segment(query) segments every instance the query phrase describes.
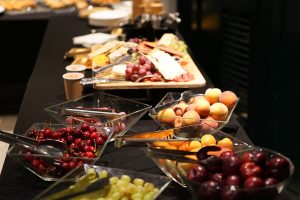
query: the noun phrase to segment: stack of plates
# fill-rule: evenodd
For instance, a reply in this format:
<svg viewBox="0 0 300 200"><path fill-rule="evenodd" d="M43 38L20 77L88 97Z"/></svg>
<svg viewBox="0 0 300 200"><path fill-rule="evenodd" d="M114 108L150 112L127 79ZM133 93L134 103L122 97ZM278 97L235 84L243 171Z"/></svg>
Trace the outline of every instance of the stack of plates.
<svg viewBox="0 0 300 200"><path fill-rule="evenodd" d="M125 10L103 10L105 11L101 11L95 12L89 15L89 24L93 26L118 26L121 24L127 23L129 21L130 17L130 12L129 12Z"/></svg>

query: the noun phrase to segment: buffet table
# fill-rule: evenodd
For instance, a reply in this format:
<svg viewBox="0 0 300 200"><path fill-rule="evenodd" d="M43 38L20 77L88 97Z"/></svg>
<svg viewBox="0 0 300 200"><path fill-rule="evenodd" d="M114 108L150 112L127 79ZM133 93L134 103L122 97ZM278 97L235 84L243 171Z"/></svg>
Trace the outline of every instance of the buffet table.
<svg viewBox="0 0 300 200"><path fill-rule="evenodd" d="M91 29L85 21L79 19L73 14L64 15L52 16L49 21L42 45L36 63L29 81L27 85L27 89L21 105L15 129L15 133L21 134L29 128L33 123L49 121L51 118L44 110L45 107L65 101L64 87L63 82L62 75L68 62L63 60L64 53L72 47L72 37L89 33ZM7 157L0 178L0 199L20 199L24 200L31 199L52 184L52 182L45 182L33 174L17 163L11 158ZM113 143L109 143L103 154L103 156L96 164L132 170L158 174L163 174L159 168L146 156L142 148L130 148L116 149ZM164 192L160 195L159 199L191 199L188 191L177 184L172 182ZM137 133L156 130L160 127L146 115L129 131ZM143 91L139 92L142 96L141 100L150 103L154 106L166 91L171 91L158 89L159 90ZM233 114L229 124L238 127L235 136L251 143L251 142ZM125 91L115 90L106 92L129 98L137 91ZM209 79L205 74L201 68L200 69L207 82L205 87L196 90L202 92L209 87L213 86ZM86 88L84 93L94 92L94 88ZM279 199L290 199L284 192ZM174 91L183 91L179 90L174 89ZM136 99L140 97L133 97Z"/></svg>

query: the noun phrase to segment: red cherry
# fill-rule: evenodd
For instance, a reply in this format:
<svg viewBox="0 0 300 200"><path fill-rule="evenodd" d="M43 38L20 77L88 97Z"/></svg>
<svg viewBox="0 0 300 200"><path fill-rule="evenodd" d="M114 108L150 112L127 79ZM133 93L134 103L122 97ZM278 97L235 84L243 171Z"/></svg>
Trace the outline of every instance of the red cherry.
<svg viewBox="0 0 300 200"><path fill-rule="evenodd" d="M52 130L48 128L47 130L46 128L44 135L46 138L50 138L52 136L53 132Z"/></svg>
<svg viewBox="0 0 300 200"><path fill-rule="evenodd" d="M243 185L244 188L255 188L262 187L264 186L264 182L260 177L252 176L250 177L248 177L245 181Z"/></svg>
<svg viewBox="0 0 300 200"><path fill-rule="evenodd" d="M102 137L98 137L96 140L96 144L99 145L103 145L105 141L104 140Z"/></svg>
<svg viewBox="0 0 300 200"><path fill-rule="evenodd" d="M203 182L200 186L197 193L198 195L198 199L215 200L220 199L220 192L221 188L218 182L212 181L205 181L207 182Z"/></svg>
<svg viewBox="0 0 300 200"><path fill-rule="evenodd" d="M85 131L83 134L83 137L87 139L90 138L90 134L91 135L89 131Z"/></svg>
<svg viewBox="0 0 300 200"><path fill-rule="evenodd" d="M67 143L67 140L63 138L59 138L58 140L64 143Z"/></svg>
<svg viewBox="0 0 300 200"><path fill-rule="evenodd" d="M68 135L67 137L67 141L70 143L74 141L74 139L73 135Z"/></svg>
<svg viewBox="0 0 300 200"><path fill-rule="evenodd" d="M80 138L76 138L75 141L75 145L76 143L79 147L82 141L82 139Z"/></svg>
<svg viewBox="0 0 300 200"><path fill-rule="evenodd" d="M82 133L83 133L80 128L76 128L74 132L74 135L77 137L81 137Z"/></svg>
<svg viewBox="0 0 300 200"><path fill-rule="evenodd" d="M90 158L94 158L94 153L93 153L89 151L85 152L85 157Z"/></svg>
<svg viewBox="0 0 300 200"><path fill-rule="evenodd" d="M73 133L73 131L71 127L67 127L66 130L67 134L69 135Z"/></svg>
<svg viewBox="0 0 300 200"><path fill-rule="evenodd" d="M59 139L60 137L60 133L56 132L53 132L51 138L54 139Z"/></svg>
<svg viewBox="0 0 300 200"><path fill-rule="evenodd" d="M69 166L67 162L64 162L61 164L64 169L69 169Z"/></svg>
<svg viewBox="0 0 300 200"><path fill-rule="evenodd" d="M242 161L245 162L252 162L253 160L253 158L254 156L252 151L248 152L245 152L242 157Z"/></svg>
<svg viewBox="0 0 300 200"><path fill-rule="evenodd" d="M32 163L31 163L33 167L37 167L36 168L40 165L40 161L37 159L32 160Z"/></svg>
<svg viewBox="0 0 300 200"><path fill-rule="evenodd" d="M84 123L81 125L81 129L83 132L88 131L90 126L88 125L90 124Z"/></svg>
<svg viewBox="0 0 300 200"><path fill-rule="evenodd" d="M89 146L93 144L92 140L88 139L85 141L87 146L88 144Z"/></svg>
<svg viewBox="0 0 300 200"><path fill-rule="evenodd" d="M45 172L46 171L46 167L42 164L39 164L38 169L40 172Z"/></svg>
<svg viewBox="0 0 300 200"><path fill-rule="evenodd" d="M87 145L86 144L83 148L84 151L87 152L89 151L89 146Z"/></svg>
<svg viewBox="0 0 300 200"><path fill-rule="evenodd" d="M276 156L272 158L266 163L266 164L268 168L274 168L279 169L288 168L289 166L289 165L288 161L284 158L280 156Z"/></svg>
<svg viewBox="0 0 300 200"><path fill-rule="evenodd" d="M69 168L72 169L76 167L76 165L77 167L76 162L72 161L68 163Z"/></svg>
<svg viewBox="0 0 300 200"><path fill-rule="evenodd" d="M26 152L25 158L28 162L32 162L34 158L34 157L31 152L27 151L29 152Z"/></svg>
<svg viewBox="0 0 300 200"><path fill-rule="evenodd" d="M89 131L90 133L97 132L97 130L94 126L90 126Z"/></svg>
<svg viewBox="0 0 300 200"><path fill-rule="evenodd" d="M253 162L247 162L243 163L240 167L240 172L241 176L245 179L251 176L256 176L258 177L262 175L263 173L263 171L261 167L257 165Z"/></svg>
<svg viewBox="0 0 300 200"><path fill-rule="evenodd" d="M90 136L91 139L97 139L99 136L100 135L96 132L92 132L92 134Z"/></svg>
<svg viewBox="0 0 300 200"><path fill-rule="evenodd" d="M96 148L93 146L89 146L89 151L94 152L96 151Z"/></svg>
<svg viewBox="0 0 300 200"><path fill-rule="evenodd" d="M78 148L78 145L75 143L71 143L70 148L73 149Z"/></svg>
<svg viewBox="0 0 300 200"><path fill-rule="evenodd" d="M104 139L102 140L107 140L108 136L108 134L104 133L100 133L100 136Z"/></svg>

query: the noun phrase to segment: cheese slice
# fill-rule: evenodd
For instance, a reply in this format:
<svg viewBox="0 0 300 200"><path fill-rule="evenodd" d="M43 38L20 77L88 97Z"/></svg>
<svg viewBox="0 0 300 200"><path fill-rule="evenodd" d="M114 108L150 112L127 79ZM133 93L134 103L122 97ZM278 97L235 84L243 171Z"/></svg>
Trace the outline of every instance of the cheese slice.
<svg viewBox="0 0 300 200"><path fill-rule="evenodd" d="M170 54L166 53L163 51L156 49L154 49L147 55L146 56L155 66L158 70L163 76L166 80L172 80L176 77L186 73L186 71L175 61L173 57L170 56Z"/></svg>
<svg viewBox="0 0 300 200"><path fill-rule="evenodd" d="M121 64L117 65L114 65L112 69L112 75L115 77L125 77L126 65L127 64Z"/></svg>

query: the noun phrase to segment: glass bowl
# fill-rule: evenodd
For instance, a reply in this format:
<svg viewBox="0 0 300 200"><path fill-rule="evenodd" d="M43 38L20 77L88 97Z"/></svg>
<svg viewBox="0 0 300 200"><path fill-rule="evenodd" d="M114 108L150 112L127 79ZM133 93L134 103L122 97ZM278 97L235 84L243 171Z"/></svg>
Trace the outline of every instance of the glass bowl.
<svg viewBox="0 0 300 200"><path fill-rule="evenodd" d="M154 191L152 186L156 187L155 191L148 195L148 199L155 199L159 196L164 189L168 186L171 181L171 179L165 176L139 172L121 169L100 166L83 164L84 165L74 170L67 175L62 179L53 184L48 188L36 197L34 198L41 200L69 199L64 196L73 192L65 192L70 190L71 187L76 188L76 184L81 188L85 188L80 194L87 199L96 199L91 197L92 186L85 189L86 181L82 181L87 174L90 176L89 179L92 180L91 177L96 172L96 178L101 177L105 177L106 173L102 171L108 172L108 177L112 177L115 176L122 180L125 180L121 178L124 175L128 175L130 178L131 184L135 178L144 180L144 184L140 184L142 187L150 189L145 191L150 192L148 190ZM121 198L113 198L116 199L120 199L125 196L124 192L128 191L127 196L130 192L132 185L128 184L124 185L119 185L118 190L120 193ZM97 198L101 199L99 193L97 194L97 190L99 192L104 188L106 184L102 184L93 192L96 192ZM77 177L76 181L70 182L63 181L69 177L69 176L73 177ZM133 198L126 198L129 199L135 199ZM124 190L121 190L123 186ZM138 199L143 199L142 197ZM147 199L145 196L144 199Z"/></svg>
<svg viewBox="0 0 300 200"><path fill-rule="evenodd" d="M93 164L97 160L100 158L113 134L113 128L109 127L95 127L86 125L82 126L68 126L61 124L34 123L24 134L26 136L37 140L46 139L57 139L66 143L68 147L68 152L65 152L63 156L58 156L39 154L30 151L22 146L14 145L9 149L8 154L19 162L27 169L45 181L56 181L73 169L85 163Z"/></svg>
<svg viewBox="0 0 300 200"><path fill-rule="evenodd" d="M172 129L173 135L174 136L150 142L146 151L146 155L149 156L164 173L185 188L186 186L185 182L176 174L174 170L177 159L185 160L185 158L180 155L188 153L187 157L192 159L196 159L195 153L202 149L203 147L212 146L217 146L222 149L213 155L218 155L225 151L231 150L235 152L242 151L249 148L251 146L245 142L225 133L218 130L215 130L212 128L211 132L201 132L201 125L195 125L191 126L188 126ZM168 151L156 151L156 149L162 149ZM161 131L165 132L166 130Z"/></svg>
<svg viewBox="0 0 300 200"><path fill-rule="evenodd" d="M195 110L192 105L195 98L205 98L203 94L199 94L188 91L184 91L183 93L172 92L168 92L160 101L156 106L149 111L149 116L164 128L174 128L181 127L187 125L200 124L204 126L208 125L212 126L217 130L219 130L225 126L229 121L233 112L239 101L239 97L235 104L231 108L227 108L228 110L228 114L224 120L216 120L211 117L207 112L204 116L200 116L196 113L199 116L189 115L183 115L189 110ZM187 93L190 92L189 97L186 97L185 101L182 101L183 94ZM171 110L166 110L171 107ZM181 114L176 113L180 112ZM194 120L197 119L199 120Z"/></svg>
<svg viewBox="0 0 300 200"><path fill-rule="evenodd" d="M83 123L87 123L91 125L103 126L110 127L114 127L114 135L124 135L151 107L152 106L145 104L116 96L112 95L102 92L95 92L77 99L69 101L55 105L45 108L45 111L61 123L64 123L68 125L74 124L79 125Z"/></svg>
<svg viewBox="0 0 300 200"><path fill-rule="evenodd" d="M239 182L233 182L234 177L229 174L225 176L225 171L216 171L212 172L206 167L208 174L207 179L202 179L201 181L197 182L192 174L197 171L198 167L202 168L201 164L197 164L193 162L187 162L177 161L175 166L175 172L187 186L194 200L210 199L219 200L227 199L242 200L274 200L284 189L292 176L294 172L294 166L291 160L278 152L265 148L254 146L244 151L236 152L241 159L246 161L241 164L236 173L239 178ZM254 152L263 152L267 161L261 162L262 160L256 160L251 162L250 163L245 153ZM251 175L250 173L258 173L257 167L255 172L254 167L248 167L254 164L248 164L253 162L263 170L261 175ZM282 161L278 161L278 156L286 160L285 166ZM277 177L278 182L272 182L274 177ZM225 161L223 161L221 166L223 170ZM249 169L246 173L245 169ZM257 177L261 177L259 181ZM215 178L220 177L222 178Z"/></svg>

